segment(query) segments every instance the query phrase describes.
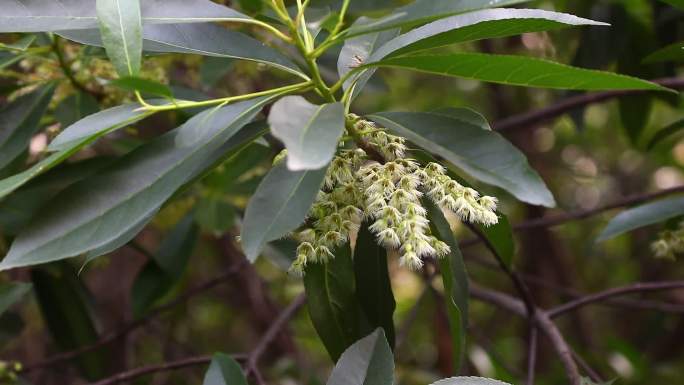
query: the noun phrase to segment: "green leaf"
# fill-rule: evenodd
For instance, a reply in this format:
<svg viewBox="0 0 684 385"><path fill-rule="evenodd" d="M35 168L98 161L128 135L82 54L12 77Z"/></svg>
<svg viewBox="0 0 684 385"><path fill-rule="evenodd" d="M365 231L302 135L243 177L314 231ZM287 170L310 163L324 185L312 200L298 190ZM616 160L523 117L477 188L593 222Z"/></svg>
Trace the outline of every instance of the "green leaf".
<svg viewBox="0 0 684 385"><path fill-rule="evenodd" d="M398 35L400 31L399 29L391 29L389 30L367 34L346 40L338 58L337 68L340 79L346 75L356 67L364 63L368 62L368 58L380 47ZM358 95L375 72L375 69L367 69L354 77L346 80L343 87L346 91L350 86L355 85L354 95ZM369 23L373 20L363 16L355 21L352 27Z"/></svg>
<svg viewBox="0 0 684 385"><path fill-rule="evenodd" d="M373 235L369 230L367 224L363 224L358 234L353 257L356 285L356 293L360 306L368 321L371 329L382 328L391 347L395 346L395 329L393 319L396 304L391 285L387 262L387 250L378 245Z"/></svg>
<svg viewBox="0 0 684 385"><path fill-rule="evenodd" d="M663 62L669 61L680 62L684 60L684 42L678 42L667 46L654 52L648 56L643 60L643 63L648 64L658 63Z"/></svg>
<svg viewBox="0 0 684 385"><path fill-rule="evenodd" d="M624 211L613 218L599 236L597 241L604 241L633 230L650 225L662 222L667 220L684 214L684 197L674 197L641 205Z"/></svg>
<svg viewBox="0 0 684 385"><path fill-rule="evenodd" d="M341 356L327 381L327 385L392 385L394 382L394 358L392 352L382 329L378 328L371 334L351 345Z"/></svg>
<svg viewBox="0 0 684 385"><path fill-rule="evenodd" d="M684 0L660 0L662 1L680 9L684 9Z"/></svg>
<svg viewBox="0 0 684 385"><path fill-rule="evenodd" d="M458 43L517 35L525 33L554 30L570 26L587 25L609 25L607 24L562 13L531 9L501 9L482 10L454 16L436 21L396 37L378 49L368 61L373 62L385 58L448 45Z"/></svg>
<svg viewBox="0 0 684 385"><path fill-rule="evenodd" d="M504 214L497 212L499 219L498 223L489 227L478 225L480 230L507 266L512 267L515 250L515 243L512 228L508 219Z"/></svg>
<svg viewBox="0 0 684 385"><path fill-rule="evenodd" d="M0 230L5 236L16 236L21 230L39 211L48 202L58 193L70 185L93 174L112 161L110 157L95 157L63 166L55 169L38 178L20 190L17 194L13 194L0 201Z"/></svg>
<svg viewBox="0 0 684 385"><path fill-rule="evenodd" d="M530 0L455 0L451 1L433 0L417 0L412 3L402 7L398 8L390 14L373 22L362 26L358 26L350 29L344 37L345 38L398 27L412 27L457 14L488 8L502 7L526 2Z"/></svg>
<svg viewBox="0 0 684 385"><path fill-rule="evenodd" d="M454 377L443 379L433 383L432 385L511 385L511 384L496 380L492 379L485 378L479 377Z"/></svg>
<svg viewBox="0 0 684 385"><path fill-rule="evenodd" d="M469 308L468 303L469 289L467 272L461 251L448 223L440 208L427 199L423 199L423 203L428 212L432 234L447 244L451 250L448 255L438 260L445 290L445 305L449 321L454 363L454 370L457 374L463 363L465 353Z"/></svg>
<svg viewBox="0 0 684 385"><path fill-rule="evenodd" d="M218 353L214 355L209 368L205 375L203 382L203 385L248 385L247 381L239 364L231 357L222 353Z"/></svg>
<svg viewBox="0 0 684 385"><path fill-rule="evenodd" d="M66 263L62 262L30 270L31 277L40 308L49 330L60 350L69 351L94 344L99 338L87 304L87 290L77 276L75 270ZM106 349L98 349L78 356L75 360L80 369L88 380L93 381L105 375L109 360Z"/></svg>
<svg viewBox="0 0 684 385"><path fill-rule="evenodd" d="M109 133L137 122L153 114L152 112L140 110L141 105L136 103L114 107L85 117L66 128L52 141L48 147L48 151L63 151L86 142L90 143L95 140Z"/></svg>
<svg viewBox="0 0 684 385"><path fill-rule="evenodd" d="M198 235L198 228L194 223L192 215L188 215L179 222L169 233L160 245L158 250L146 264L137 276L132 288L131 297L132 308L134 317L139 318L145 315L156 302L167 294L180 279L185 271L187 264L195 246Z"/></svg>
<svg viewBox="0 0 684 385"><path fill-rule="evenodd" d="M0 52L0 70L1 70L14 64L24 59L28 55L24 54L17 54L6 52Z"/></svg>
<svg viewBox="0 0 684 385"><path fill-rule="evenodd" d="M12 283L6 283L0 284L0 316L9 308L27 294L31 289L32 285L28 283L10 282Z"/></svg>
<svg viewBox="0 0 684 385"><path fill-rule="evenodd" d="M337 361L345 350L361 337L360 332L359 304L355 292L355 278L350 246L347 244L334 251L335 258L323 263L314 262L307 264L305 269L304 282L310 318L321 340L333 361Z"/></svg>
<svg viewBox="0 0 684 385"><path fill-rule="evenodd" d="M343 103L332 103L319 106L310 103L301 96L286 96L276 102L271 109L268 119L272 134L277 138L284 142L288 152L287 157L287 165L289 170L297 171L308 170L316 170L326 166L332 159L337 149L339 140L344 130L345 124L345 115Z"/></svg>
<svg viewBox="0 0 684 385"><path fill-rule="evenodd" d="M65 99L55 108L55 117L63 129L90 115L99 112L100 109L98 101L90 94L78 91Z"/></svg>
<svg viewBox="0 0 684 385"><path fill-rule="evenodd" d="M35 41L37 37L36 35L29 35L21 38L15 42L6 44L4 43L0 43L0 49L7 49L17 51L26 51Z"/></svg>
<svg viewBox="0 0 684 385"><path fill-rule="evenodd" d="M306 75L302 73L298 66L285 56L276 50L247 35L215 25L206 23L190 24L146 25L143 34L143 50L149 52L196 54L215 57L241 59L265 64L288 72L300 77L308 79ZM76 31L61 31L59 36L84 44L96 46L103 46L99 34L96 30L80 30Z"/></svg>
<svg viewBox="0 0 684 385"><path fill-rule="evenodd" d="M140 72L142 57L142 21L140 0L96 0L96 9L103 43L109 57L120 77L135 76Z"/></svg>
<svg viewBox="0 0 684 385"><path fill-rule="evenodd" d="M6 269L68 258L106 246L126 234L143 219L151 215L186 182L215 162L224 153L216 154L231 137L256 116L262 107L277 96L260 98L223 107L217 107L198 114L183 125L134 150L101 172L70 187L54 198L53 203L16 238L7 255L0 265L0 269Z"/></svg>
<svg viewBox="0 0 684 385"><path fill-rule="evenodd" d="M131 92L137 91L143 94L158 96L169 99L173 99L173 91L167 86L158 82L137 77L127 76L129 77L122 77L111 82L109 84Z"/></svg>
<svg viewBox="0 0 684 385"><path fill-rule="evenodd" d="M480 117L479 123L475 124L472 110L462 109L448 114L430 113L387 112L370 115L370 119L406 138L427 151L440 156L452 163L473 177L485 183L501 187L522 201L532 204L552 207L556 204L552 195L539 175L530 167L525 156L514 146L499 134L490 130L484 118Z"/></svg>
<svg viewBox="0 0 684 385"><path fill-rule="evenodd" d="M570 66L542 59L518 56L481 54L477 53L456 53L443 55L421 55L389 58L365 65L359 68L381 67L400 68L435 74L465 78L509 85L532 87L577 90L639 90L672 91L657 84L631 77L608 72L584 69Z"/></svg>
<svg viewBox="0 0 684 385"><path fill-rule="evenodd" d="M653 149L656 145L662 141L684 129L684 118L671 124L660 130L655 134L653 136L650 140L647 146L649 150Z"/></svg>
<svg viewBox="0 0 684 385"><path fill-rule="evenodd" d="M300 171L290 171L283 161L274 167L266 176L251 199L246 209L241 236L241 242L243 250L250 261L255 261L264 245L269 242L280 238L288 234L302 224L322 185L327 169Z"/></svg>
<svg viewBox="0 0 684 385"><path fill-rule="evenodd" d="M3 11L0 15L0 33L11 32L42 32L81 29L98 29L98 22L95 1L72 1L46 2L42 0L3 0ZM142 19L145 24L191 23L218 21L248 21L252 19L232 9L215 3L209 0L141 0L141 11Z"/></svg>
<svg viewBox="0 0 684 385"><path fill-rule="evenodd" d="M5 106L0 112L0 168L4 168L26 150L33 135L37 133L40 128L40 121L47 109L53 94L54 86L49 86L40 88L32 93L22 96Z"/></svg>
<svg viewBox="0 0 684 385"><path fill-rule="evenodd" d="M587 377L583 377L581 380L581 384L579 385L613 385L615 382L615 380L605 381L607 382L602 382L598 383L593 381L592 379Z"/></svg>

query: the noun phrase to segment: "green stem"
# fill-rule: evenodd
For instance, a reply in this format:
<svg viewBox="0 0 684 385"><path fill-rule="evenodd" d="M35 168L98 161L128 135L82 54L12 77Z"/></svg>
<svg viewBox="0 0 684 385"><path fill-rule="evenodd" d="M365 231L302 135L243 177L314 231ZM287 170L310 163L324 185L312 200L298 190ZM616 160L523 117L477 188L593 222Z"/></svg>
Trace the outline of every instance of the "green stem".
<svg viewBox="0 0 684 385"><path fill-rule="evenodd" d="M144 105L138 110L156 112L165 111L188 108L204 107L216 105L232 103L238 101L256 98L262 96L267 96L277 94L284 94L294 92L303 91L313 86L312 82L305 82L296 84L259 92L223 98L215 99L199 102L188 102L190 101L176 103L168 105L156 106L152 106L148 104Z"/></svg>

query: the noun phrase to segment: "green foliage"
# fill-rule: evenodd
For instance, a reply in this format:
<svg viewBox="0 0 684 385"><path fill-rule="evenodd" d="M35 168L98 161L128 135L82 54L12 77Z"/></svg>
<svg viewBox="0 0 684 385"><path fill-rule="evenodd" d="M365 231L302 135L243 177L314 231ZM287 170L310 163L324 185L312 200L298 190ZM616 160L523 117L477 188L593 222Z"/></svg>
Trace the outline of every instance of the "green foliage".
<svg viewBox="0 0 684 385"><path fill-rule="evenodd" d="M606 227L601 233L598 238L599 241L604 241L615 237L619 235L639 228L668 220L684 214L684 198L679 197L675 197L644 204L624 211L611 220Z"/></svg>
<svg viewBox="0 0 684 385"><path fill-rule="evenodd" d="M639 79L611 73L577 68L541 59L517 56L503 55L494 55L474 53L459 53L443 55L418 55L385 59L377 62L367 64L360 68L373 67L387 67L413 70L447 76L452 76L503 84L510 85L533 87L578 90L613 90L640 89L660 91L668 91L664 87Z"/></svg>
<svg viewBox="0 0 684 385"><path fill-rule="evenodd" d="M407 138L429 152L439 156L452 163L480 181L501 187L524 202L552 207L556 204L553 196L539 176L528 164L525 156L499 134L490 130L486 121L471 110L460 110L453 113L419 113L389 112L370 115L370 118Z"/></svg>
<svg viewBox="0 0 684 385"><path fill-rule="evenodd" d="M0 270L27 268L46 325L60 351L79 349L99 341L99 321L91 307L87 286L66 259L78 257L96 272L106 261L93 261L128 246L146 258L130 287L128 307L135 322L143 322L158 303L172 297L188 274L214 270L210 257L191 260L195 251L211 254L217 249L231 259L231 265L244 257L256 266L235 273L235 282L265 271L280 298L300 289L299 278L291 285L256 259L287 243L288 254L281 260L302 274L307 310L321 345L336 364L328 385L390 385L395 382L396 317L406 317L406 293L416 276L406 271L425 268L421 283L444 298L445 319L435 319L435 336L446 336L428 355L448 363L458 375L466 359L468 322L476 312L469 306L469 275L457 240L462 235L459 221L468 224L497 255L515 281L516 240L509 217L545 215L530 205L568 209L567 196L583 195L566 187L582 178L574 175L560 182L550 176L543 154L528 160L538 133L552 132L552 140L570 142L567 131L550 125L529 136L494 132L483 115L465 106L484 102L478 85L461 79L549 90L528 92L494 85L484 97L496 101L487 113L495 117L543 103L555 90L614 91L596 99L642 92L618 101L622 125L633 145L648 133L650 150L684 127L680 120L653 134L649 131L651 113L673 105L674 90L642 78L676 74L672 64L683 57L680 42L658 50L659 37L675 30L655 31L663 5L651 8L647 2L593 5L560 2L555 8L585 14L611 10L610 20L624 21L624 37L600 49L585 48L597 44L609 24L551 10L512 8L526 0L6 0L0 5L0 249L6 251ZM684 215L682 197L646 202L614 217L598 239L605 239ZM230 355L216 354L204 379L204 385L248 384L239 364ZM94 349L74 356L84 378L92 382L106 375L111 363L108 349ZM10 307L32 288L17 282L0 285L0 330ZM490 378L450 377L432 385L506 385ZM260 281L231 296L271 306L271 300L256 297L265 289ZM560 64L575 52L574 40L560 30L583 26L586 29L574 65ZM380 68L411 70L386 77L390 93L370 81ZM225 325L214 308L188 317ZM257 375L261 344L246 361L249 375ZM503 203L469 181L497 187ZM531 127L569 106L545 110ZM153 227L165 236L135 238ZM399 103L412 112L382 111ZM195 338L192 328L179 328L173 332ZM578 170L570 150L561 157ZM519 358L519 342L505 354ZM443 287L432 285L432 274L439 274ZM679 152L656 155L654 164ZM267 331L265 345L279 337ZM529 206L517 211L514 198ZM238 245L233 251L233 235L240 233ZM520 249L533 254L537 248L526 245ZM611 68L632 76L597 70ZM416 356L427 350L417 342Z"/></svg>
<svg viewBox="0 0 684 385"><path fill-rule="evenodd" d="M274 104L269 115L269 122L273 135L285 144L287 151L287 168L294 171L320 169L329 164L335 154L339 140L343 133L345 124L344 107L342 103L335 103L318 106L311 104L302 97L296 96L289 96L281 99Z"/></svg>
<svg viewBox="0 0 684 385"><path fill-rule="evenodd" d="M220 353L216 353L213 358L210 366L204 378L203 385L247 385L247 381L238 363L234 359L227 355Z"/></svg>

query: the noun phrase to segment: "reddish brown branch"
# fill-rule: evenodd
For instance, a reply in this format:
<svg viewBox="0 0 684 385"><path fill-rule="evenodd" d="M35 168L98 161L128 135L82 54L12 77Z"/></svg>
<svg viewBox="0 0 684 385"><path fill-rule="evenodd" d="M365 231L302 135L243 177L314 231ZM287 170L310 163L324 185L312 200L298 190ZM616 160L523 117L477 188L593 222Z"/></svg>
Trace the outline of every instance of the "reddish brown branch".
<svg viewBox="0 0 684 385"><path fill-rule="evenodd" d="M192 357L176 361L164 363L156 365L151 365L138 368L125 372L120 373L113 376L94 383L93 385L110 385L117 384L133 380L140 377L160 372L171 371L188 367L207 364L211 361L212 357L210 356L199 356L197 357Z"/></svg>
<svg viewBox="0 0 684 385"><path fill-rule="evenodd" d="M273 341L281 330L286 326L288 322L305 303L306 301L306 295L302 293L286 308L282 311L260 340L256 347L252 351L249 356L246 365L246 371L248 375L251 373L256 375L259 360L268 347Z"/></svg>
<svg viewBox="0 0 684 385"><path fill-rule="evenodd" d="M554 323L545 311L537 308L534 313L534 320L536 325L548 338L562 363L571 385L580 385L581 377L578 366L573 358L572 351L562 335ZM475 298L502 308L523 317L527 317L527 310L523 302L506 294L493 291L481 288L475 285L471 285L471 295Z"/></svg>
<svg viewBox="0 0 684 385"><path fill-rule="evenodd" d="M586 106L625 96L640 94L653 91L637 90L624 90L620 91L610 91L584 94L567 98L548 107L534 111L512 116L498 121L493 124L494 129L502 132L532 128L551 119L556 118L575 109ZM674 78L655 79L653 82L672 89L680 89L684 88L684 78Z"/></svg>
<svg viewBox="0 0 684 385"><path fill-rule="evenodd" d="M672 281L668 282L638 283L622 287L609 289L598 293L586 296L551 309L548 313L552 319L566 313L587 305L607 300L613 297L636 293L680 289L684 289L684 281Z"/></svg>

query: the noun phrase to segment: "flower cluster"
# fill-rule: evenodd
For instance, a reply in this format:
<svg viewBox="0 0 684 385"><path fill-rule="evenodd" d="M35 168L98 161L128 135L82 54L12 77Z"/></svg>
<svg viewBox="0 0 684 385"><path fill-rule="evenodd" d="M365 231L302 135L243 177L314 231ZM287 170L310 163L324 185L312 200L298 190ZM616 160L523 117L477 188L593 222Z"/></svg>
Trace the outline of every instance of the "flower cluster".
<svg viewBox="0 0 684 385"><path fill-rule="evenodd" d="M310 211L307 227L293 234L294 238L300 242L291 271L301 274L308 262L324 262L333 257L333 249L346 243L364 221L370 222L369 228L376 237L378 244L388 249L396 250L401 254L400 263L412 269L420 269L423 265L423 258L444 256L450 252L449 246L431 234L429 219L420 199L430 199L442 209L451 211L464 221L490 226L498 222L496 211L497 199L492 197L482 196L474 189L463 186L448 176L444 167L433 162L422 167L417 161L405 157L407 150L404 138L387 133L370 122L352 116L353 133L366 149L344 149L333 159L326 175L324 185ZM384 162L371 159L366 150L374 151L382 157Z"/></svg>
<svg viewBox="0 0 684 385"><path fill-rule="evenodd" d="M664 231L659 234L659 239L651 244L651 249L656 257L658 258L674 260L677 254L684 253L684 221L679 223L678 229Z"/></svg>

